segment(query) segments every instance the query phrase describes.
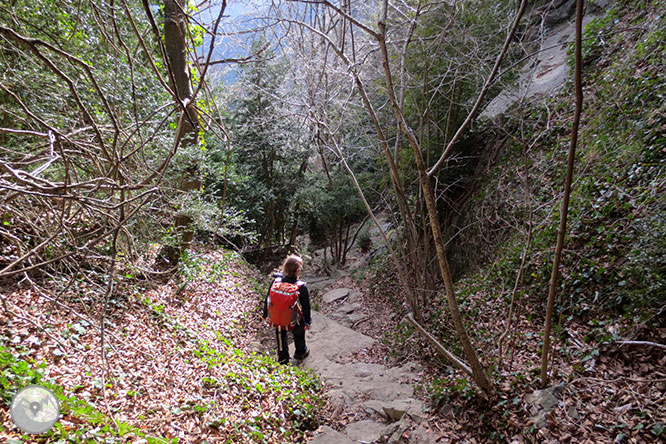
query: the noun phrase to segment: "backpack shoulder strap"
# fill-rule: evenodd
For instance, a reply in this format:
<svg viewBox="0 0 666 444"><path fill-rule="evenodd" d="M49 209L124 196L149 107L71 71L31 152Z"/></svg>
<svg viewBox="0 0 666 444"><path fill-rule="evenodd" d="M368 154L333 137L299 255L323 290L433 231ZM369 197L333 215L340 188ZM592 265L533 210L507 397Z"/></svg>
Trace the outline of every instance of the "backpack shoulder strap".
<svg viewBox="0 0 666 444"><path fill-rule="evenodd" d="M300 289L301 286L306 285L306 282L304 281L298 280L296 283L297 287Z"/></svg>

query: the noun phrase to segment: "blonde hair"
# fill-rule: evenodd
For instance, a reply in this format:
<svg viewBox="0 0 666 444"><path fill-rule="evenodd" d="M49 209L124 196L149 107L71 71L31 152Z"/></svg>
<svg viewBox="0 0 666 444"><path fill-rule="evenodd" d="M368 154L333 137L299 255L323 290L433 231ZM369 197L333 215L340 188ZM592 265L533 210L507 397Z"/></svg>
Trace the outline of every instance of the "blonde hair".
<svg viewBox="0 0 666 444"><path fill-rule="evenodd" d="M285 276L297 278L300 270L303 265L303 260L299 256L295 255L289 255L284 261L282 265L282 272Z"/></svg>

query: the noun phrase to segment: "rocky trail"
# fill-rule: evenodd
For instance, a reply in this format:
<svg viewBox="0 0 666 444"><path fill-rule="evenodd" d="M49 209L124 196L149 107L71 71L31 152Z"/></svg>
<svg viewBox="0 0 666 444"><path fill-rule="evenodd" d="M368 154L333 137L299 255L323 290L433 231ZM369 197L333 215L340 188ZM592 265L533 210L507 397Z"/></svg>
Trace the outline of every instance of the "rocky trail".
<svg viewBox="0 0 666 444"><path fill-rule="evenodd" d="M314 370L324 381L329 399L329 408L333 417L342 415L354 417L354 421L345 425L343 429L337 430L328 425L323 427L310 442L318 444L385 443L407 442L412 443L435 443L441 435L428 427L426 406L423 401L415 397L414 380L420 364L408 363L394 367L363 362L353 359L356 353L373 346L376 340L355 330L355 325L366 317L361 312L361 292L346 288L335 288L324 291L321 303L324 309L332 309L327 316L317 312L313 312L313 325L308 336L308 346L312 352L303 364ZM312 288L325 290L337 282L320 278L309 278Z"/></svg>

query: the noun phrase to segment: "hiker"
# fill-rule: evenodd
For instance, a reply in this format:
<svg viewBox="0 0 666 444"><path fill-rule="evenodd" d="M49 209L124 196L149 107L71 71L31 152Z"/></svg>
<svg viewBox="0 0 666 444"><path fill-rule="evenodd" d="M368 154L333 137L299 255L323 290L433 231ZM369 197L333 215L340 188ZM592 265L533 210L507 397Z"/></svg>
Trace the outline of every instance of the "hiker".
<svg viewBox="0 0 666 444"><path fill-rule="evenodd" d="M309 354L305 340L305 331L309 329L312 322L309 293L305 282L298 280L303 264L302 258L295 255L289 255L284 261L281 268L281 272L273 275L274 279L269 289L264 302L263 319L269 318L270 325L275 327L276 331L278 362L282 364L287 364L290 358L287 340L287 331L292 331L295 347L294 359L303 361Z"/></svg>

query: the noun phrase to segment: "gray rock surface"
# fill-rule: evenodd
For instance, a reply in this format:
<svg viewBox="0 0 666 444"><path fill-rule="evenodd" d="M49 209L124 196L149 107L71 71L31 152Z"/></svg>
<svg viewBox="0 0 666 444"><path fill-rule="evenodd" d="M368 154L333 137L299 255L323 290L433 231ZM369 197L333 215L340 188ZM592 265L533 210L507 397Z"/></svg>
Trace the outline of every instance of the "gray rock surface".
<svg viewBox="0 0 666 444"><path fill-rule="evenodd" d="M411 363L398 367L388 367L378 364L352 361L351 355L373 345L375 340L343 325L317 312L313 312L313 323L306 339L311 352L304 364L315 371L327 385L329 398L329 406L336 416L349 412L362 413L357 422L349 423L344 431L340 432L324 426L311 442L318 444L340 443L344 444L351 443L393 442L397 442L404 431L412 427L417 432L409 442L419 443L434 442L436 434L429 435L429 428L421 425L426 422L428 415L424 403L414 397L414 371L420 367ZM339 315L345 320L356 313L346 313L344 309ZM367 414L367 418L363 418L362 412Z"/></svg>
<svg viewBox="0 0 666 444"><path fill-rule="evenodd" d="M508 88L496 96L480 114L481 118L494 118L503 113L516 102L552 94L562 86L570 75L569 68L566 63L568 43L574 40L575 30L573 20L558 26L547 30L541 43L540 50L535 56L532 63L528 63L520 72L517 86ZM554 21L561 21L567 16L571 1L564 1L553 13ZM597 16L587 14L583 21L584 26Z"/></svg>
<svg viewBox="0 0 666 444"><path fill-rule="evenodd" d="M337 288L327 292L323 295L322 299L325 303L329 303L329 304L347 297L353 290L346 288Z"/></svg>
<svg viewBox="0 0 666 444"><path fill-rule="evenodd" d="M324 367L328 366L331 361L340 359L370 346L374 343L374 339L361 334L339 324L313 310L312 315L313 320L312 327L307 336L308 347L311 352L311 356L306 362L307 366L314 365Z"/></svg>
<svg viewBox="0 0 666 444"><path fill-rule="evenodd" d="M344 435L328 426L324 426L320 432L311 440L308 442L315 444L354 444L356 443Z"/></svg>
<svg viewBox="0 0 666 444"><path fill-rule="evenodd" d="M345 430L346 435L355 442L374 442L379 441L382 437L391 433L392 429L391 425L381 424L371 420L363 420L349 424L348 424Z"/></svg>

